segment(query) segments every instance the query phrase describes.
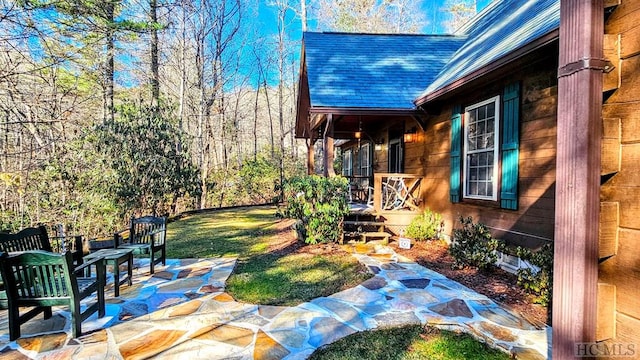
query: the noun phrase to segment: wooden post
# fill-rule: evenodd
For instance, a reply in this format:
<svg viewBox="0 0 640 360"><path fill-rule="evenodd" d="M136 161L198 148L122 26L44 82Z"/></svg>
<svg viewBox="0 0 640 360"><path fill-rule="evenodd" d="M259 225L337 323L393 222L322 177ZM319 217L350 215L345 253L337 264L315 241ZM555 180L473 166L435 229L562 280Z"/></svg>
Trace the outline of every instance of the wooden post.
<svg viewBox="0 0 640 360"><path fill-rule="evenodd" d="M557 143L553 304L553 343L552 350L554 359L571 359L576 357L576 343L592 342L596 340L598 240L600 176L602 90L604 11L602 0L562 0L561 6L560 41L559 49Z"/></svg>
<svg viewBox="0 0 640 360"><path fill-rule="evenodd" d="M328 114L324 136L324 175L327 177L332 177L336 175L333 167L334 153L334 140L333 135L334 131L334 127L332 114Z"/></svg>
<svg viewBox="0 0 640 360"><path fill-rule="evenodd" d="M311 136L306 143L307 145L307 174L312 176L315 172L315 150L314 146L316 141L312 134Z"/></svg>
<svg viewBox="0 0 640 360"><path fill-rule="evenodd" d="M376 214L380 214L382 210L382 174L378 173L374 174L374 211Z"/></svg>

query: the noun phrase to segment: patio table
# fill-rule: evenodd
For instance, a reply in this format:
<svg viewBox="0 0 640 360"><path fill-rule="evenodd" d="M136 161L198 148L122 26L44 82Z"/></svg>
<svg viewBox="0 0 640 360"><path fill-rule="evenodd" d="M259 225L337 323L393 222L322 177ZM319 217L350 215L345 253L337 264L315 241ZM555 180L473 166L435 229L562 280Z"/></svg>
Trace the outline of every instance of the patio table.
<svg viewBox="0 0 640 360"><path fill-rule="evenodd" d="M133 249L102 249L83 257L87 260L98 258L103 258L105 261L105 266L110 263L113 265L114 285L114 293L115 297L119 297L119 286L126 281L130 287L132 283L133 255ZM127 264L127 277L120 280L120 265L125 263Z"/></svg>

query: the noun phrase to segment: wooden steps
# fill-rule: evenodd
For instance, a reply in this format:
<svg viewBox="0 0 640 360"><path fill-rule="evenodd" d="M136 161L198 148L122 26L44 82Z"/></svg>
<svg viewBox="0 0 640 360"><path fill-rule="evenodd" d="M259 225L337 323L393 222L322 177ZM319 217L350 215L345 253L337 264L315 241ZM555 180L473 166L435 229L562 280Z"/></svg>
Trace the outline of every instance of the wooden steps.
<svg viewBox="0 0 640 360"><path fill-rule="evenodd" d="M361 233L361 240L366 243L367 239L370 238L382 238L384 244L388 244L389 238L392 235L388 233L383 231L378 231L380 232L365 232Z"/></svg>

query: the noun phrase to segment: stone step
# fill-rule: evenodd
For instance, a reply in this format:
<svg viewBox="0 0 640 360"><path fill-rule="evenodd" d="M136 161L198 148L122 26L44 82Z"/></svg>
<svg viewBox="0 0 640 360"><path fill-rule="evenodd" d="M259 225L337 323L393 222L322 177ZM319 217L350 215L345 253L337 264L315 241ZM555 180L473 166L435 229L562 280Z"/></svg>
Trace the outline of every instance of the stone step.
<svg viewBox="0 0 640 360"><path fill-rule="evenodd" d="M361 234L361 237L362 241L366 243L367 239L370 238L382 238L383 240L383 244L388 244L389 237L392 235L386 232L380 231L378 232L365 232Z"/></svg>

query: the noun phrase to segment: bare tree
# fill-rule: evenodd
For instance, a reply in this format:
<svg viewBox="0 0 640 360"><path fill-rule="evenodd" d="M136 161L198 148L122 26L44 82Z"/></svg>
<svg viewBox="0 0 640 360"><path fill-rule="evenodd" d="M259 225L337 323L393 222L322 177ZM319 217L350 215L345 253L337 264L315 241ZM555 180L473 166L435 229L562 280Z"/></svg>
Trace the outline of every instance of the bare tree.
<svg viewBox="0 0 640 360"><path fill-rule="evenodd" d="M150 18L151 23L150 58L150 68L152 75L150 83L151 87L151 97L152 105L159 106L160 104L159 74L158 53L158 32L159 28L158 15L158 0L149 0Z"/></svg>
<svg viewBox="0 0 640 360"><path fill-rule="evenodd" d="M385 0L381 1L373 0L318 0L315 14L320 30L372 33L419 33L427 23L425 13L422 8L423 0Z"/></svg>
<svg viewBox="0 0 640 360"><path fill-rule="evenodd" d="M444 11L449 14L449 19L443 22L445 28L448 33L453 33L466 23L469 19L475 15L477 11L477 5L476 0L448 0L445 5Z"/></svg>
<svg viewBox="0 0 640 360"><path fill-rule="evenodd" d="M100 107L98 98L93 94L98 94L92 72L85 70L83 64L89 61L83 56L90 51L66 40L62 23L53 24L59 18L46 18L36 15L36 9L16 6L16 2L0 1L0 152L2 156L0 163L0 186L2 197L0 204L0 226L13 230L41 221L45 222L57 216L60 220L78 215L77 211L62 212L62 205L79 200L75 198L73 178L66 174L74 174L81 169L71 167L69 163L79 163L78 155L71 153L67 150L70 142L82 128L92 124L91 110ZM57 173L52 170L67 166L64 172ZM90 62L95 65L95 58Z"/></svg>

